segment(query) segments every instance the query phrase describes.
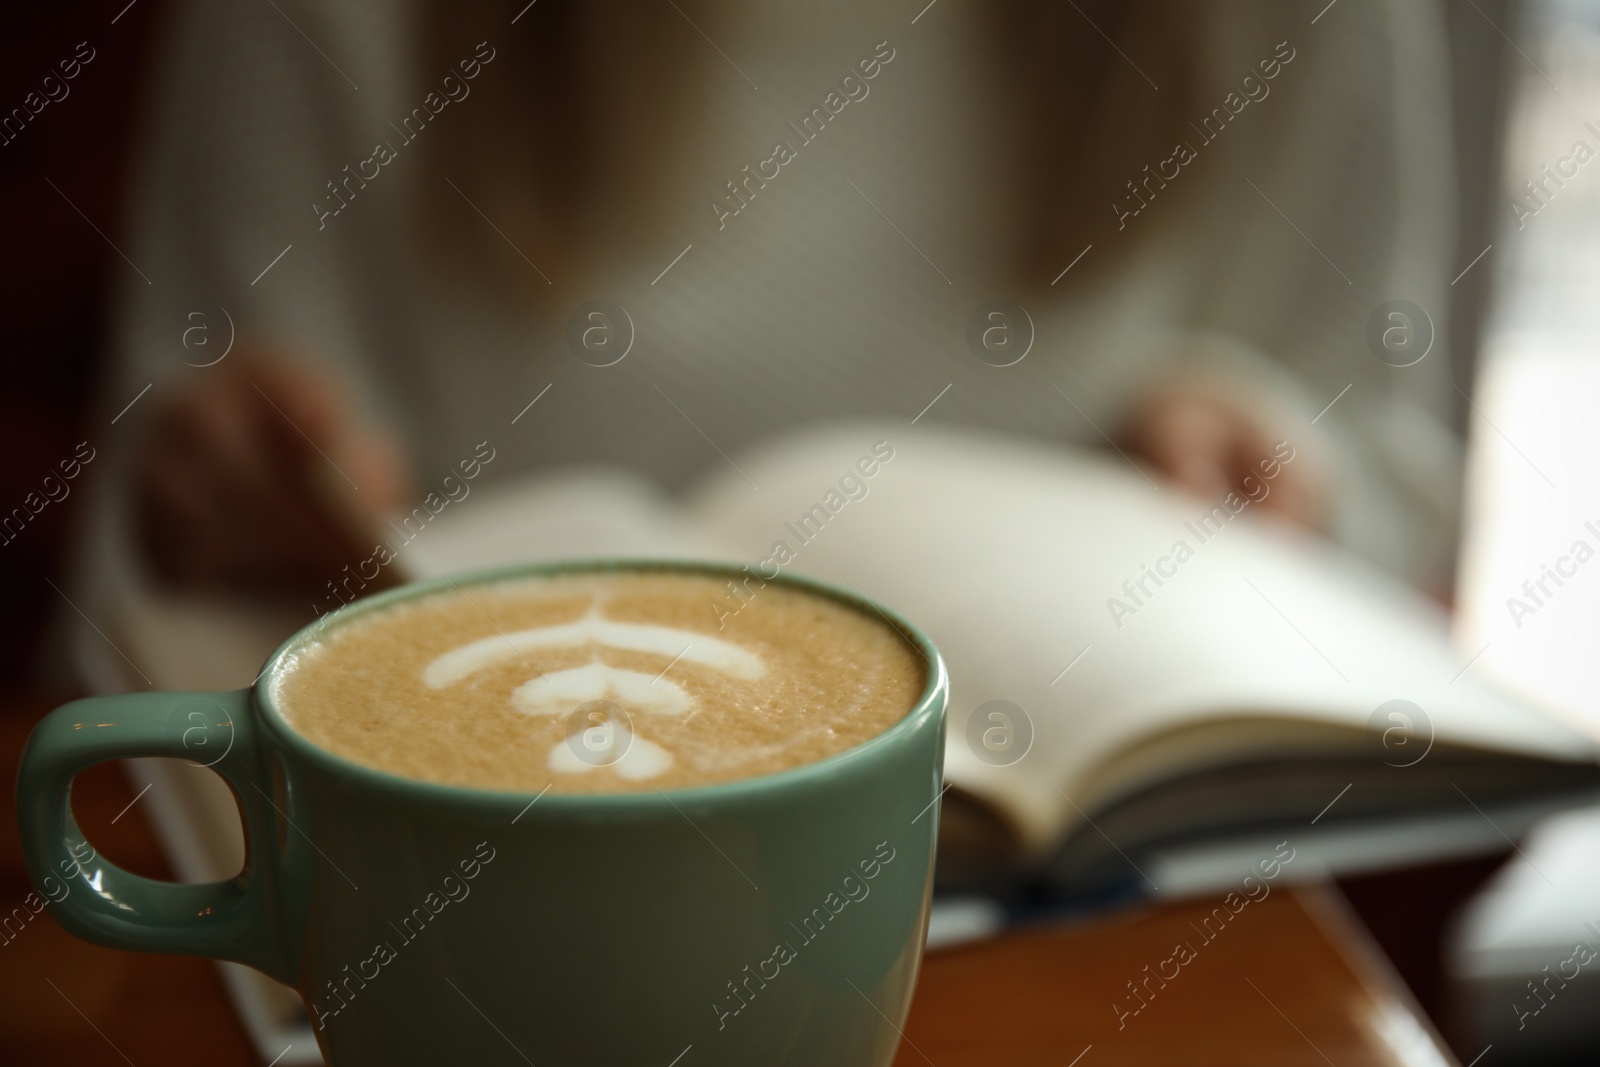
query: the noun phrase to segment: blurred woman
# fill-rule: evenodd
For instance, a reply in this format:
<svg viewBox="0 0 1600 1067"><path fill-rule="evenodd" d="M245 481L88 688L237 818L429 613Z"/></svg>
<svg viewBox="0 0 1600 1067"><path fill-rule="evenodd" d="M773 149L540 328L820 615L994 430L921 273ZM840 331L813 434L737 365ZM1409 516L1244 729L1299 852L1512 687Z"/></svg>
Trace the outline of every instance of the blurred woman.
<svg viewBox="0 0 1600 1067"><path fill-rule="evenodd" d="M1299 450L1265 505L1333 536L1415 582L1442 585L1449 560L1456 478L1442 355L1402 369L1378 361L1364 339L1373 309L1400 296L1443 315L1453 219L1445 42L1437 3L1347 0L1313 20L1322 4L945 0L929 5L850 0L361 4L283 0L278 4L176 4L147 135L130 256L150 278L125 281L110 412L152 381L107 448L88 586L116 580L257 591L313 588L370 547L360 533L490 439L494 479L578 462L620 465L675 488L726 453L803 424L855 415L909 419L938 395L927 420L991 427L1054 445L1117 446L1188 490L1218 498L1281 439ZM1036 335L1026 359L1000 368L968 346L968 323L988 300L1024 307ZM601 368L566 341L574 312L596 299L624 309L634 337L626 359Z"/></svg>

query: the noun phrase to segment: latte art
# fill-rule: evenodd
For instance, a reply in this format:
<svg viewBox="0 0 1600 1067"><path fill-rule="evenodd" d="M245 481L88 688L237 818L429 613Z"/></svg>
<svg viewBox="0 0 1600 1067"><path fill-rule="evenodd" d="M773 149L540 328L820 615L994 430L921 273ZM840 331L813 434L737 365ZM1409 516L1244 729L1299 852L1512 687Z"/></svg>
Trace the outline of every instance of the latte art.
<svg viewBox="0 0 1600 1067"><path fill-rule="evenodd" d="M761 659L736 645L699 632L656 625L611 622L600 617L596 608L578 622L485 637L435 659L424 672L424 680L434 689L451 683L493 662L531 650L588 644L687 658L745 678L758 678L766 671Z"/></svg>
<svg viewBox="0 0 1600 1067"><path fill-rule="evenodd" d="M761 658L732 643L699 632L655 625L617 622L600 617L597 605L581 621L486 637L439 656L422 672L425 683L435 689L443 688L497 662L535 650L588 646L597 654L608 648L666 655L681 641L682 645L662 671L653 677L642 672L616 667L596 659L584 665L539 675L514 689L509 699L515 710L534 715L564 715L587 702L614 701L626 711L676 715L689 711L695 700L664 674L680 661L703 665L746 679L760 678L767 671ZM659 746L638 737L630 727L621 725L622 737L607 737L606 751L617 753L617 772L627 779L650 779L671 767L672 755ZM581 773L610 760L587 760L574 752L572 736L552 747L547 763L554 772Z"/></svg>
<svg viewBox="0 0 1600 1067"><path fill-rule="evenodd" d="M273 693L286 720L307 738L341 756L402 776L494 790L597 792L679 787L766 774L824 758L879 734L911 709L926 682L921 659L904 637L881 620L837 600L775 583L761 590L735 619L714 610L723 592L721 578L687 571L624 570L566 574L434 592L346 622L292 653Z"/></svg>

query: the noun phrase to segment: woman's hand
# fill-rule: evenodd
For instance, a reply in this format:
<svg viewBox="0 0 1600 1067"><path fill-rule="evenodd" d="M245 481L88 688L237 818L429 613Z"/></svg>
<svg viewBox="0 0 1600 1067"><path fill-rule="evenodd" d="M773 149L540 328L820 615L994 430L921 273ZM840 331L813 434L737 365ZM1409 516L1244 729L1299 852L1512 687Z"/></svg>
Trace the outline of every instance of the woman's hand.
<svg viewBox="0 0 1600 1067"><path fill-rule="evenodd" d="M370 555L381 520L404 501L407 480L399 446L391 437L359 425L349 404L328 376L257 346L240 351L218 366L198 371L186 385L161 399L136 452L131 476L138 538L159 577L187 588L299 595L337 577L345 566Z"/></svg>
<svg viewBox="0 0 1600 1067"><path fill-rule="evenodd" d="M1233 491L1275 514L1308 527L1320 527L1328 506L1327 466L1320 440L1312 440L1303 426L1291 420L1258 395L1221 388L1221 384L1195 380L1160 386L1149 393L1136 407L1126 430L1130 447L1179 486L1211 502ZM1264 471L1276 467L1277 474L1264 478ZM1281 462L1285 453L1294 455L1290 462Z"/></svg>

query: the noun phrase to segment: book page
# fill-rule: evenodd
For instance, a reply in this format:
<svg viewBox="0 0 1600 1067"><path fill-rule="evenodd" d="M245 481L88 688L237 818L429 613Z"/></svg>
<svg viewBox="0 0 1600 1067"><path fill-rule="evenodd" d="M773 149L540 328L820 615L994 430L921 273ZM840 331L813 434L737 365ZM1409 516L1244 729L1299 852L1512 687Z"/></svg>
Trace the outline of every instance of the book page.
<svg viewBox="0 0 1600 1067"><path fill-rule="evenodd" d="M953 688L946 776L1009 816L1030 849L1047 850L1084 815L1134 783L1162 772L1130 752L1171 732L1222 718L1313 722L1363 730L1382 704L1405 699L1421 709L1420 737L1560 759L1593 758L1594 743L1584 735L1501 697L1475 680L1447 638L1441 614L1409 590L1323 543L1267 519L1157 488L1123 460L937 427L906 427L887 438L871 424L827 428L744 455L701 480L681 510L629 475L577 472L476 490L400 548L398 563L420 578L536 560L627 555L745 560L755 573L806 573L859 591L899 611L929 633L949 662ZM151 597L126 605L123 646L159 687L205 689L248 685L265 656L298 624L212 604ZM985 713L969 737L969 717L993 700L1009 702L1015 748L997 755L983 740L994 721ZM1223 759L1236 732L1216 731L1212 748ZM1190 767L1207 754L1189 748L1179 762Z"/></svg>
<svg viewBox="0 0 1600 1067"><path fill-rule="evenodd" d="M1472 671L1600 737L1600 658L1591 652L1600 636L1600 564L1590 564L1600 553L1600 472L1593 463L1595 430L1592 415L1600 387L1600 370L1584 337L1510 335L1491 338L1477 385L1460 578L1459 638L1462 649L1478 655Z"/></svg>
<svg viewBox="0 0 1600 1067"><path fill-rule="evenodd" d="M755 567L816 576L875 598L924 628L948 660L952 689L946 778L1010 815L1029 849L1043 850L1123 785L1104 772L1114 758L1140 742L1218 717L1316 723L1366 730L1371 716L1390 700L1408 700L1421 710L1414 744L1442 741L1560 759L1594 759L1592 740L1502 697L1464 673L1465 660L1449 642L1442 614L1409 589L1323 542L1259 515L1158 488L1124 460L932 426L893 429L861 423L829 428L739 458L739 470L716 471L691 498L690 513ZM987 712L968 737L969 716L996 699L1022 709L1015 744L1031 729L1025 756L986 748Z"/></svg>

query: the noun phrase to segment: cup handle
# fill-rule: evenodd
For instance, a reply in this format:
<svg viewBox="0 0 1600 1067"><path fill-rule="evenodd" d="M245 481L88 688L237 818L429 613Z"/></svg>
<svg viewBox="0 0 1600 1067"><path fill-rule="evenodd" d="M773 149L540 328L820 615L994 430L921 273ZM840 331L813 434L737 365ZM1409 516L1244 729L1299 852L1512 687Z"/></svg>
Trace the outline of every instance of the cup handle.
<svg viewBox="0 0 1600 1067"><path fill-rule="evenodd" d="M80 699L53 710L32 731L19 767L17 800L24 857L32 882L51 904L59 925L85 940L126 950L197 955L245 963L291 985L297 982L283 929L276 829L251 706L251 689L220 693L141 693ZM70 810L71 782L85 768L113 759L151 756L180 757L209 767L225 778L238 798L246 829L246 869L230 880L202 885L163 882L132 874L97 855L82 834Z"/></svg>

